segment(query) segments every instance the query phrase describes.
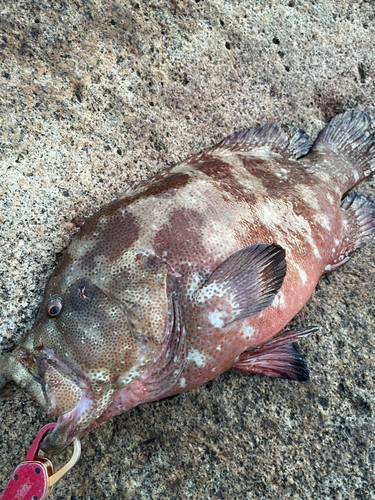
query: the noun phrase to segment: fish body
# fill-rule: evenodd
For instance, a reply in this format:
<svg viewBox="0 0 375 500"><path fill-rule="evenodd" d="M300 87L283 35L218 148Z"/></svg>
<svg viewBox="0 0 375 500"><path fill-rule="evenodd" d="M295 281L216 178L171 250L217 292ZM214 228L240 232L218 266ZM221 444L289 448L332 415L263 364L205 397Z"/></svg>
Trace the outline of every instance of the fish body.
<svg viewBox="0 0 375 500"><path fill-rule="evenodd" d="M0 358L0 369L30 392L49 414L59 416L58 424L41 446L48 453L58 452L72 441L111 417L139 404L186 391L198 386L232 367L245 371L300 380L308 378L306 366L291 343L314 331L310 327L277 335L305 304L323 273L333 271L346 262L353 251L367 243L375 231L375 204L364 195L351 193L342 200L343 194L375 170L375 140L369 129L371 120L365 113L349 111L334 118L313 144L303 131L276 124L257 127L232 135L217 145L157 175L138 188L105 206L87 222L70 245L46 286L45 296L32 331L12 355Z"/></svg>

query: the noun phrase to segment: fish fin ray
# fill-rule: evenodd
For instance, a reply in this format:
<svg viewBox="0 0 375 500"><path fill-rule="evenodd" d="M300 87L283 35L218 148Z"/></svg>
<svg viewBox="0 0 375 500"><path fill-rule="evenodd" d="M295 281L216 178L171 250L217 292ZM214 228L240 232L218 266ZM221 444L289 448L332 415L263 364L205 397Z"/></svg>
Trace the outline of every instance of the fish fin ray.
<svg viewBox="0 0 375 500"><path fill-rule="evenodd" d="M288 379L299 381L305 381L309 380L309 372L305 362L303 361L304 357L295 347L293 343L317 331L318 327L310 327L287 331L269 340L258 346L248 349L242 353L233 368L242 371L261 374L273 377Z"/></svg>
<svg viewBox="0 0 375 500"><path fill-rule="evenodd" d="M351 162L358 173L357 179L352 186L358 183L375 171L375 135L370 129L371 119L368 113L349 110L334 117L330 122L319 134L312 148L312 152L319 151L327 149L337 154L341 154Z"/></svg>
<svg viewBox="0 0 375 500"><path fill-rule="evenodd" d="M208 313L215 311L217 314L215 326L222 327L227 325L234 321L250 316L269 306L282 285L286 271L285 250L277 244L257 244L243 249L231 255L213 272L205 283L195 294L195 303L205 305Z"/></svg>
<svg viewBox="0 0 375 500"><path fill-rule="evenodd" d="M219 153L223 154L228 153L247 154L255 156L264 156L264 152L267 151L278 153L290 159L297 159L307 154L312 146L312 141L308 135L301 129L297 129L294 127L277 123L272 123L243 130L230 135L213 148L207 151L207 153Z"/></svg>
<svg viewBox="0 0 375 500"><path fill-rule="evenodd" d="M347 262L351 254L356 250L366 245L373 237L375 233L375 204L373 200L364 194L360 193L351 192L342 200L341 209L348 224L347 228L344 234L341 246L337 253L337 262L333 262L329 265L327 265L325 271L329 273L337 269Z"/></svg>

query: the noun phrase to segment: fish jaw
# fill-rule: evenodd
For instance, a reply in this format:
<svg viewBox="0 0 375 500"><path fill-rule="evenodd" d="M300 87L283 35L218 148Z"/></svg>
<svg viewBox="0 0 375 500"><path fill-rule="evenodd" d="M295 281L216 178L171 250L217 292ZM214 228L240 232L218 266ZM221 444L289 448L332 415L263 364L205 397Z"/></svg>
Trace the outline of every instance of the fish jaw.
<svg viewBox="0 0 375 500"><path fill-rule="evenodd" d="M142 370L153 361L155 348L154 344L149 343L141 346L137 361L128 372L118 374L108 383L92 380L76 365L69 360L63 362L57 358L52 350L44 347L35 348L33 354L20 347L13 358L19 366L27 367L29 376L33 378L30 372L32 369L38 379L39 390L43 397L38 401L49 416L58 416L57 425L52 432L47 435L41 446L42 450L50 456L61 452L76 438L84 435L107 409L119 393L123 391L127 380L134 380L138 375L138 370ZM138 404L141 400L138 395L138 400L134 399L129 408Z"/></svg>
<svg viewBox="0 0 375 500"><path fill-rule="evenodd" d="M59 416L56 426L46 436L43 440L40 446L41 450L50 456L61 453L76 437L80 438L103 423L110 418L120 413L122 413L148 400L149 389L147 385L138 379L128 387L121 389L108 388L97 395L89 388L82 391L82 396L75 408L68 413Z"/></svg>
<svg viewBox="0 0 375 500"><path fill-rule="evenodd" d="M11 355L5 355L0 358L0 370L11 378L32 396L48 415L56 415L60 414L63 421L71 421L70 430L75 422L71 415L80 415L92 408L94 399L90 385L80 375L72 377L72 371L70 367L59 361L52 363L50 353L48 358L43 350L32 352L20 347ZM55 453L66 447L74 437L74 433L68 432L66 437L59 431L60 438L57 444Z"/></svg>
<svg viewBox="0 0 375 500"><path fill-rule="evenodd" d="M85 419L85 416L90 415L95 419L95 399L92 391L88 389L84 390L81 398L78 404L69 413L59 416L56 427L49 433L47 435L42 442L40 447L47 455L54 455L61 452L72 442L74 438L83 434L82 429L82 420Z"/></svg>
<svg viewBox="0 0 375 500"><path fill-rule="evenodd" d="M114 389L112 385L107 384L103 387L98 386L93 388L89 381L82 371L58 359L51 349L41 347L32 352L20 347L12 355L7 354L0 357L0 370L12 379L32 396L48 415L54 416L58 415L57 425L52 432L47 435L41 446L42 450L51 455L61 452L72 442L75 437L84 435L90 426L105 410L111 404L112 399L119 390Z"/></svg>

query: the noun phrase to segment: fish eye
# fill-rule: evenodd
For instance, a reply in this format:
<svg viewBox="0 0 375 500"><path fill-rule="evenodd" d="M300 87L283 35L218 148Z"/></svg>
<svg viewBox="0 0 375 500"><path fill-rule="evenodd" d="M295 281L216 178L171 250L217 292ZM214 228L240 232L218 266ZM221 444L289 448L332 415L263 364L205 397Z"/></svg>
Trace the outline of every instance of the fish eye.
<svg viewBox="0 0 375 500"><path fill-rule="evenodd" d="M50 301L47 305L47 314L52 317L55 317L59 315L62 309L62 300L59 298L55 298L51 300Z"/></svg>

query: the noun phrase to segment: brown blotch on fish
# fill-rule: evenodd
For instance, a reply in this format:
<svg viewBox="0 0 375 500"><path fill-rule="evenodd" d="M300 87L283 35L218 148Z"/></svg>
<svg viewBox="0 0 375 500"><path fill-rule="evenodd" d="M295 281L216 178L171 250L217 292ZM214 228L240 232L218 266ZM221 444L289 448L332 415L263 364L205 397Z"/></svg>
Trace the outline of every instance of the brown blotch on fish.
<svg viewBox="0 0 375 500"><path fill-rule="evenodd" d="M83 271L90 271L96 266L95 259L100 256L102 256L110 261L123 253L126 248L131 248L132 244L137 240L139 233L139 225L136 218L117 200L110 205L109 209L102 210L101 216L105 218L103 223L100 223L101 219L99 217L99 224L94 224L90 227L84 227L85 232L81 236L81 238L85 236L91 239L92 245L91 249L80 258L79 264Z"/></svg>
<svg viewBox="0 0 375 500"><path fill-rule="evenodd" d="M239 201L250 201L250 197L255 196L248 190L246 190L245 186L238 181L233 174L234 167L230 163L230 159L226 162L217 157L214 157L202 155L199 163L197 163L196 168L217 183L219 188L223 194L224 197L227 192L232 198L234 197Z"/></svg>
<svg viewBox="0 0 375 500"><path fill-rule="evenodd" d="M181 264L185 267L191 259L191 254L199 255L202 260L207 260L212 257L207 253L201 237L201 230L202 226L205 222L205 215L197 211L180 208L172 211L169 220L156 234L154 241L154 247L157 255L161 256L165 255L166 259L181 268ZM184 232L180 231L182 227L186 228Z"/></svg>
<svg viewBox="0 0 375 500"><path fill-rule="evenodd" d="M141 199L146 199L153 196L157 198L165 199L174 197L177 191L187 185L190 181L190 177L188 173L180 172L172 172L166 177L164 173L159 175L155 178L155 182L150 183L149 181L136 190L138 191L134 195L129 194L127 201L129 205Z"/></svg>

